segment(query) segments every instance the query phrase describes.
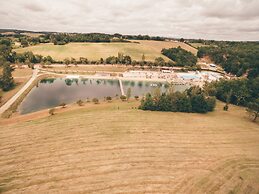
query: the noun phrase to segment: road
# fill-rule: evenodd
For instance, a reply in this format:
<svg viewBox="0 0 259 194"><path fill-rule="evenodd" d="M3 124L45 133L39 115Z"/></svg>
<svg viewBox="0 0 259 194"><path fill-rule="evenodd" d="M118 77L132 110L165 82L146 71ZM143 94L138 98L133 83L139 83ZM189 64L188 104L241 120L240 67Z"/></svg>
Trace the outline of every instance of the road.
<svg viewBox="0 0 259 194"><path fill-rule="evenodd" d="M0 116L3 113L16 101L23 93L33 82L37 77L38 75L39 70L37 68L33 70L33 73L31 78L30 79L18 92L9 100L1 107L0 108Z"/></svg>

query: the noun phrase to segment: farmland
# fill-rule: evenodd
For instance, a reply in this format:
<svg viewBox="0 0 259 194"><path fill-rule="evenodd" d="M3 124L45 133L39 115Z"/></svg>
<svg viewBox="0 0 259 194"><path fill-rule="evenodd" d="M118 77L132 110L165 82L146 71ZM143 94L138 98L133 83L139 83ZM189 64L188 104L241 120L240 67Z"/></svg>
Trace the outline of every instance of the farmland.
<svg viewBox="0 0 259 194"><path fill-rule="evenodd" d="M48 192L101 193L226 193L258 193L259 189L259 137L258 124L249 121L243 108L232 106L228 112L222 110L223 104L219 102L215 112L207 114L194 114L155 112L145 112L131 108L138 106L139 101L123 102L115 101L111 103L103 102L98 105L89 103L79 108L73 107L58 110L57 114L53 116L48 116L48 112L44 111L6 120L0 120L1 129L0 134L1 141L0 160L0 191L8 193L44 193Z"/></svg>
<svg viewBox="0 0 259 194"><path fill-rule="evenodd" d="M71 43L64 45L42 44L34 46L23 48L15 49L16 52L20 53L28 51L32 51L35 54L39 54L45 56L50 55L56 60L61 60L72 57L78 59L81 57L86 57L90 60L98 60L101 58L106 58L110 56L117 56L119 52L123 53L123 54L131 56L133 60L141 61L143 53L145 56L145 60L150 61L154 61L154 59L158 57L162 57L166 60L170 60L161 54L161 50L164 48L170 48L179 46L195 54L197 53L197 50L190 46L184 43L179 42L159 41L147 41L139 40L135 42L125 43Z"/></svg>

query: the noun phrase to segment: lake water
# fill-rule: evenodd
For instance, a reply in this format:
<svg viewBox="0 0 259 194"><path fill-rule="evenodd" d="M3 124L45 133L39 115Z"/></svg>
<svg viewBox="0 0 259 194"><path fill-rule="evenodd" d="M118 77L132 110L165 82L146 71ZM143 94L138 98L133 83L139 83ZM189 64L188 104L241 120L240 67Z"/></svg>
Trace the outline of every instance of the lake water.
<svg viewBox="0 0 259 194"><path fill-rule="evenodd" d="M118 80L77 79L55 78L57 79L45 79L41 80L39 84L33 88L23 101L18 108L18 111L22 114L38 111L44 109L59 106L62 102L67 104L75 102L79 100L83 100L96 98L103 99L104 97L111 96L111 97L120 96L121 94L120 88ZM146 93L151 92L156 88L159 87L163 93L165 92L169 84L160 82L138 81L122 81L123 86L125 95L129 87L131 90L131 96L144 96ZM182 91L186 89L186 86L175 86L175 91Z"/></svg>
<svg viewBox="0 0 259 194"><path fill-rule="evenodd" d="M167 82L161 82L143 81L136 81L128 80L130 81L123 80L122 83L124 90L125 94L126 94L128 89L131 88L131 96L143 96L148 93L150 92L152 93L156 88L160 88L161 92L166 92L169 86ZM188 87L181 85L175 85L174 88L175 91L183 91Z"/></svg>

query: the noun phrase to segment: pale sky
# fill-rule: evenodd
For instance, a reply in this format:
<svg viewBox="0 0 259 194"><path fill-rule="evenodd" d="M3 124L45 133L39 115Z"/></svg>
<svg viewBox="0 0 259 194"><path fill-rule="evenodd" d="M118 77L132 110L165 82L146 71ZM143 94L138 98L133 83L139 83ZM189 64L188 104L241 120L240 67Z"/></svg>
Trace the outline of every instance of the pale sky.
<svg viewBox="0 0 259 194"><path fill-rule="evenodd" d="M259 40L259 0L0 0L0 28L40 31L77 32L87 33L92 32L131 34L144 34L182 38L197 38L223 40Z"/></svg>

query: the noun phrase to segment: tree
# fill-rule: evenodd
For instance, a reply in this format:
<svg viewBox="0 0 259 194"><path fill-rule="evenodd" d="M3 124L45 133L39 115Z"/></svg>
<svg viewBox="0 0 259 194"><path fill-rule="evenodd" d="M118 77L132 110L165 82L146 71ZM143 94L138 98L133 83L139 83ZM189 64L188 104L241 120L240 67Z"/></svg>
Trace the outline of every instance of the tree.
<svg viewBox="0 0 259 194"><path fill-rule="evenodd" d="M22 39L21 42L21 46L24 47L28 47L29 45L28 41L24 39Z"/></svg>
<svg viewBox="0 0 259 194"><path fill-rule="evenodd" d="M100 58L100 64L104 64L104 59L102 58Z"/></svg>
<svg viewBox="0 0 259 194"><path fill-rule="evenodd" d="M110 102L112 101L112 97L108 96L107 95L106 99L109 103Z"/></svg>
<svg viewBox="0 0 259 194"><path fill-rule="evenodd" d="M123 57L125 58L122 60L124 60L124 64L129 65L132 63L132 60L130 56L127 55Z"/></svg>
<svg viewBox="0 0 259 194"><path fill-rule="evenodd" d="M131 95L131 88L128 88L127 91L126 96L128 101L130 99Z"/></svg>
<svg viewBox="0 0 259 194"><path fill-rule="evenodd" d="M231 97L233 92L232 88L227 94L226 92L226 103L224 107L223 108L224 111L228 111L229 107L229 103L231 102Z"/></svg>
<svg viewBox="0 0 259 194"><path fill-rule="evenodd" d="M256 122L257 119L259 115L259 99L255 100L257 101L251 102L249 103L247 108L247 112L253 117L252 121L255 122Z"/></svg>
<svg viewBox="0 0 259 194"><path fill-rule="evenodd" d="M13 69L10 64L10 63L5 62L7 63L4 63L3 68L3 74L0 81L0 85L3 90L3 91L7 91L11 89L14 85L14 78L13 80L12 73Z"/></svg>
<svg viewBox="0 0 259 194"><path fill-rule="evenodd" d="M152 95L155 102L157 102L159 99L161 95L161 89L158 87L157 87L152 91Z"/></svg>
<svg viewBox="0 0 259 194"><path fill-rule="evenodd" d="M79 60L81 64L88 64L88 59L83 57L79 57L81 58Z"/></svg>
<svg viewBox="0 0 259 194"><path fill-rule="evenodd" d="M120 53L119 51L118 55L117 59L118 57L118 63L122 63L121 64L123 63L123 59L124 57L123 53Z"/></svg>
<svg viewBox="0 0 259 194"><path fill-rule="evenodd" d="M111 57L106 58L106 64L117 64L118 62L118 58L114 56L109 56Z"/></svg>
<svg viewBox="0 0 259 194"><path fill-rule="evenodd" d="M72 57L71 59L71 63L75 65L77 65L77 63L76 59Z"/></svg>
<svg viewBox="0 0 259 194"><path fill-rule="evenodd" d="M149 110L153 111L157 109L156 108L152 97L150 93L148 93L147 95L146 93L145 99L144 97L141 101L141 104L139 108L143 110Z"/></svg>
<svg viewBox="0 0 259 194"><path fill-rule="evenodd" d="M145 63L145 55L143 53L142 58L142 62Z"/></svg>
<svg viewBox="0 0 259 194"><path fill-rule="evenodd" d="M155 66L165 66L166 62L165 61L162 57L157 57L159 58L155 58L155 64L154 62Z"/></svg>
<svg viewBox="0 0 259 194"><path fill-rule="evenodd" d="M70 63L70 62L69 58L65 58L64 61L64 62L67 67Z"/></svg>

